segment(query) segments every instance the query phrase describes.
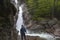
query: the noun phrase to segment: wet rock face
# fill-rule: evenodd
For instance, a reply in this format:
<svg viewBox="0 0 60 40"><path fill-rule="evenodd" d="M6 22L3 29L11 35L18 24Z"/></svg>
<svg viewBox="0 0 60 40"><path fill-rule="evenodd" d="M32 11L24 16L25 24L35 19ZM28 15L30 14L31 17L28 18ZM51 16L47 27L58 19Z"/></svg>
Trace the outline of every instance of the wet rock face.
<svg viewBox="0 0 60 40"><path fill-rule="evenodd" d="M10 38L14 35L11 36L11 32L14 28L14 15L16 14L16 10L15 6L11 3L10 4L10 0L0 0L0 40L13 40ZM3 5L2 6L2 4L3 4ZM14 33L14 32L13 31L13 33Z"/></svg>
<svg viewBox="0 0 60 40"><path fill-rule="evenodd" d="M19 5L24 4L26 0L18 0Z"/></svg>

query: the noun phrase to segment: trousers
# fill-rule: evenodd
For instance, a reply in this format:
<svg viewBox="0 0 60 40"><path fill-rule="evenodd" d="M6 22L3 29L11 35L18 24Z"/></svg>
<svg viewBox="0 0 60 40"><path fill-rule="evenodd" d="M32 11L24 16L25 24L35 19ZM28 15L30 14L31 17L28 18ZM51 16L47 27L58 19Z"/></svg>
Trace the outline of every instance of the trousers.
<svg viewBox="0 0 60 40"><path fill-rule="evenodd" d="M25 33L22 33L21 36L21 40L24 40L22 39L26 40L26 36Z"/></svg>

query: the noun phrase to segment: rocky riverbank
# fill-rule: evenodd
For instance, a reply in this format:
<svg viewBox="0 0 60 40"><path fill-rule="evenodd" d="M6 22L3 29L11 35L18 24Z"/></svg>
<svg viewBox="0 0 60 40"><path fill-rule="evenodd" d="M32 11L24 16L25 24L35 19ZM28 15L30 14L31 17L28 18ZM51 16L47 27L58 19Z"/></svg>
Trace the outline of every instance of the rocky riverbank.
<svg viewBox="0 0 60 40"><path fill-rule="evenodd" d="M46 40L48 39L37 37L39 36L26 36L26 39L29 40ZM21 38L22 37L18 36L18 40L21 40Z"/></svg>

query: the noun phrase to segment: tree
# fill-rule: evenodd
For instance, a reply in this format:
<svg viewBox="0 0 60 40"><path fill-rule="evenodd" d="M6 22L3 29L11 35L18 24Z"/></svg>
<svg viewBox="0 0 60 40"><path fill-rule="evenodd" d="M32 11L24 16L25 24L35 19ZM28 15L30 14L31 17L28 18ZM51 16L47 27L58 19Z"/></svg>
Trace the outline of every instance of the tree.
<svg viewBox="0 0 60 40"><path fill-rule="evenodd" d="M59 19L58 14L60 16L59 14L60 12L59 13L60 8L59 10L60 6L59 8L60 2L59 4L60 1L58 0L36 0L38 1L34 0L26 0L26 4L29 12L32 16L32 19L35 20L39 20L43 19L41 20L47 19L54 18L54 17L58 19Z"/></svg>

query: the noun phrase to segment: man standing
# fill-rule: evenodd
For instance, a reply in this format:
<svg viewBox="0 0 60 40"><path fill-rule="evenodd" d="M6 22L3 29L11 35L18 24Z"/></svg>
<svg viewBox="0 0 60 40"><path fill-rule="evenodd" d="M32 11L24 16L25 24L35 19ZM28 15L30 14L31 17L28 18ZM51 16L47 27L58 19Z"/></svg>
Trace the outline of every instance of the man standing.
<svg viewBox="0 0 60 40"><path fill-rule="evenodd" d="M24 40L26 40L26 35L25 34L26 30L24 26L22 25L21 29L20 30L21 36L21 40L23 40L24 37Z"/></svg>

